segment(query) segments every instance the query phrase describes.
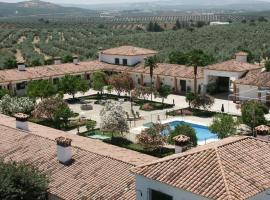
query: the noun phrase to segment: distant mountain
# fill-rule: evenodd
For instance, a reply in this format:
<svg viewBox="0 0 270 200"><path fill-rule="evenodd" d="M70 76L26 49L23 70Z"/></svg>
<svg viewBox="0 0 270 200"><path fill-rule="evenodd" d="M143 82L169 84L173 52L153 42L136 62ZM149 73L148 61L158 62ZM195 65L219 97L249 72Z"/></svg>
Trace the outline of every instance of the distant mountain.
<svg viewBox="0 0 270 200"><path fill-rule="evenodd" d="M180 10L178 11L197 9L215 9L236 10L259 11L266 10L270 10L270 3L262 0L204 0L163 0L149 1L145 0L145 2L129 3L125 3L103 4L91 4L87 5L71 4L67 5L72 6L84 8L90 8L96 10L115 10L119 11L126 10L132 10L136 9L148 11L167 10Z"/></svg>
<svg viewBox="0 0 270 200"><path fill-rule="evenodd" d="M4 17L25 16L42 15L61 14L84 13L88 13L92 11L89 10L80 8L70 7L65 7L55 4L42 1L38 0L34 0L30 1L26 1L17 3L10 3L0 2L0 17Z"/></svg>

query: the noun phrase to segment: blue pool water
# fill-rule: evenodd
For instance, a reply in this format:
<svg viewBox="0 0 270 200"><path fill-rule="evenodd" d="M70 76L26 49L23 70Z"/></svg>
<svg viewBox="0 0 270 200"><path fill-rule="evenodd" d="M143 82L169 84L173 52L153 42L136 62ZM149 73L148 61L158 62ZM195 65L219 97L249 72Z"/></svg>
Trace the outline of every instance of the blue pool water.
<svg viewBox="0 0 270 200"><path fill-rule="evenodd" d="M168 125L169 125L171 130L174 130L176 126L183 124L187 124L191 126L195 131L198 139L198 142L206 141L210 139L218 139L217 135L211 132L208 128L208 127L200 125L189 123L182 121L172 121L174 122L169 122ZM163 132L163 134L166 134L166 132ZM168 132L167 133L168 135Z"/></svg>

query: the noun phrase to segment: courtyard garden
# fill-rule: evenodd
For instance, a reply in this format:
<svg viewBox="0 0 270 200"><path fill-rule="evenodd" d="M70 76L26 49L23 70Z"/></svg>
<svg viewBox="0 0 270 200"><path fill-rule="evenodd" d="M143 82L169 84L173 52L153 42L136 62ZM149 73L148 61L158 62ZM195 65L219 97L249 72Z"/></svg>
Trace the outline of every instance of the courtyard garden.
<svg viewBox="0 0 270 200"><path fill-rule="evenodd" d="M176 137L182 137L186 139L184 151L201 144L202 137L197 132L197 128L203 129L203 134L214 135L216 140L240 134L245 135L257 136L257 134L268 134L267 127L269 124L264 115L268 113L268 108L258 101L250 101L246 102L241 105L241 116L234 116L224 113L224 105L217 111L213 112L211 109L215 102L214 98L208 95L204 95L190 92L186 94L186 103L188 107L172 110L170 110L176 106L174 100L171 105L164 101L172 92L172 88L167 85L161 84L159 88L155 88L152 83L150 86L145 85L135 86L129 75L125 73L115 73L109 75L98 70L91 75L91 82L83 79L78 76L67 75L56 82L46 80L32 81L28 84L27 89L26 96L22 97L15 97L10 95L7 91L1 90L0 95L0 109L1 113L12 116L17 113L27 113L30 117L30 121L47 126L69 132L71 134L77 134L87 138L98 139L110 144L158 157L163 157L174 153L174 141ZM160 112L171 118L186 116L196 117L199 122L207 118L211 120L210 124L200 127L199 123L194 124L183 121L175 123L162 123L160 116ZM149 67L151 80L156 66L157 58L152 57L145 61L145 67ZM143 127L133 140L126 136L130 134L130 130L132 123L135 128L139 126ZM77 92L83 94L91 89L95 91L92 95L76 97ZM238 131L241 126L246 125L246 131ZM153 97L159 97L162 101L155 101ZM152 115L156 116L158 120L152 120ZM70 95L70 98L64 98L64 94ZM195 56L195 60L192 66L197 67ZM144 125L149 123L149 127Z"/></svg>

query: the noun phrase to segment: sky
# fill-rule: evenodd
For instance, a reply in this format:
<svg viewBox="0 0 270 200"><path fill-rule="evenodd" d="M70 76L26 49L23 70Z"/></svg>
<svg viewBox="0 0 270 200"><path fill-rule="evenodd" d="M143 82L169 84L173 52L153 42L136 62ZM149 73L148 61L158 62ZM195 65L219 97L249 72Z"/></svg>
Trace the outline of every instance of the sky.
<svg viewBox="0 0 270 200"><path fill-rule="evenodd" d="M58 4L93 4L110 3L115 3L132 2L143 2L158 1L156 0L76 0L78 1L70 0L42 0L45 1ZM6 2L13 3L23 1L27 1L25 0L0 0L0 2ZM261 1L265 1L270 2L270 0L259 0ZM216 0L218 1L220 0Z"/></svg>
<svg viewBox="0 0 270 200"><path fill-rule="evenodd" d="M88 4L92 4L109 3L115 3L132 2L142 2L157 1L155 0L76 0L78 1L70 0L43 0L45 1L58 4ZM6 2L13 3L22 1L24 0L0 0L0 2Z"/></svg>

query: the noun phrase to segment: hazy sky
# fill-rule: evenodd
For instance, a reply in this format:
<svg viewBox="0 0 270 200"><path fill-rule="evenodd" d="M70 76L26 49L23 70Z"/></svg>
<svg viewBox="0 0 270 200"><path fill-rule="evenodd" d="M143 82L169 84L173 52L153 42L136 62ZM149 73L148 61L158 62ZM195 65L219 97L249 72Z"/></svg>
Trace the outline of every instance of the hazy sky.
<svg viewBox="0 0 270 200"><path fill-rule="evenodd" d="M155 0L76 0L78 1L70 0L44 0L44 1L61 4L61 3L70 4L92 4L109 3L114 3L131 2L142 2L157 1ZM23 1L21 0L0 0L0 2L7 2L11 3Z"/></svg>
<svg viewBox="0 0 270 200"><path fill-rule="evenodd" d="M110 3L115 3L132 2L141 2L158 1L156 0L75 0L77 1L71 0L43 0L45 1L54 3L59 4L65 3L66 4L93 4ZM25 0L0 0L0 2L8 2L13 3L23 1L27 1ZM261 1L265 1L270 2L270 0L258 0ZM245 0L242 1L245 2ZM221 0L216 0L219 1Z"/></svg>

